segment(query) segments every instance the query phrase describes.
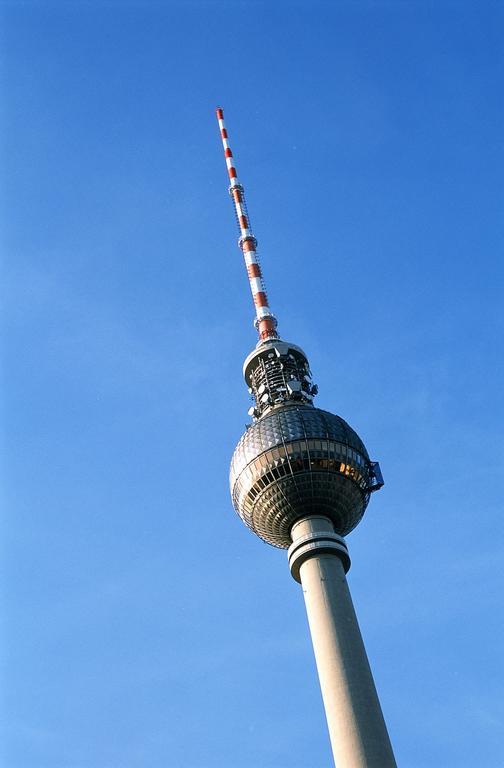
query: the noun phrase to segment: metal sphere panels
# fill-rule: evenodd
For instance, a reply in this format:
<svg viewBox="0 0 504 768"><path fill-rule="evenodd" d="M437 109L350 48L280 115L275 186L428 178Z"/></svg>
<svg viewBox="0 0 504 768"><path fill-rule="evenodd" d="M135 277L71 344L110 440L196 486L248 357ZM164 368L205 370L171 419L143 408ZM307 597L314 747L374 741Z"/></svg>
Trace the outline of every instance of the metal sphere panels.
<svg viewBox="0 0 504 768"><path fill-rule="evenodd" d="M246 525L265 541L277 547L287 548L291 543L290 531L296 521L308 515L323 515L331 519L338 534L344 536L356 526L364 514L372 487L372 466L366 448L356 433L342 418L309 405L288 404L273 409L252 424L239 441L232 458L230 474L231 493L235 509Z"/></svg>

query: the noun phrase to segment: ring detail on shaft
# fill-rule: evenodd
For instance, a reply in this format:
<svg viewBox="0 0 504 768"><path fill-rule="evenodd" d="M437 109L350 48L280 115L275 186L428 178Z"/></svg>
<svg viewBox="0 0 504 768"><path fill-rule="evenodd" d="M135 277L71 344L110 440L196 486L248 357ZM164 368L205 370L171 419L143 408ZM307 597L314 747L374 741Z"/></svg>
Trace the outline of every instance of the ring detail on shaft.
<svg viewBox="0 0 504 768"><path fill-rule="evenodd" d="M336 555L342 562L346 574L351 566L351 561L345 541L339 534L326 531L319 531L307 535L295 540L290 546L288 550L288 560L291 574L298 583L301 583L300 572L301 566L308 558L322 554L329 554Z"/></svg>

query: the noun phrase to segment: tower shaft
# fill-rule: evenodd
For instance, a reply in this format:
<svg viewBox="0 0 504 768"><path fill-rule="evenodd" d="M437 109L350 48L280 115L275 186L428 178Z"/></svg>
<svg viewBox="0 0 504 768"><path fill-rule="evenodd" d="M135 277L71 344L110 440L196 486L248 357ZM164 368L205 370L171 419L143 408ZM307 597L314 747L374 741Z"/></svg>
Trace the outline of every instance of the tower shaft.
<svg viewBox="0 0 504 768"><path fill-rule="evenodd" d="M289 550L289 561L294 578L302 585L335 764L339 768L395 768L396 764L345 575L350 563L343 539L335 533L333 525L328 518L312 516L301 520L294 525L291 532L293 543Z"/></svg>

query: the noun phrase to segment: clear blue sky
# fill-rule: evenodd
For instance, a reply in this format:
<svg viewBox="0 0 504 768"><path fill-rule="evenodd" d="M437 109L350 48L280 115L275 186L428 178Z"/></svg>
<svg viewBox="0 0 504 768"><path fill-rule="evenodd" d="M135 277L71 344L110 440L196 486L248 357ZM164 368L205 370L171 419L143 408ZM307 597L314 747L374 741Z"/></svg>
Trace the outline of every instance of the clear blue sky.
<svg viewBox="0 0 504 768"><path fill-rule="evenodd" d="M284 552L267 547L244 528L232 510L227 482L229 458L247 420L248 396L240 375L242 361L255 342L249 291L241 259L214 110L222 103L257 237L271 300L283 336L306 349L320 392L317 403L349 420L381 465L387 482L348 541L354 565L348 577L398 760L403 768L498 768L504 764L502 681L503 289L503 4L488 2L3 2L1 8L2 198L5 459L3 464L4 758L5 768L327 768L331 759L302 596L289 574Z"/></svg>

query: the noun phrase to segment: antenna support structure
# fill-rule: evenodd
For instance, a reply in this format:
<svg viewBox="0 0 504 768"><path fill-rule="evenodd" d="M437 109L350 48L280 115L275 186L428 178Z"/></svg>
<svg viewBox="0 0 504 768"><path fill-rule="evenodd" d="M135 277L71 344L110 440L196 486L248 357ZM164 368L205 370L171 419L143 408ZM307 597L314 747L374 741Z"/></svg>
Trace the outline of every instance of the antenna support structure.
<svg viewBox="0 0 504 768"><path fill-rule="evenodd" d="M239 247L242 252L255 308L255 325L259 338L256 346L244 361L243 375L253 401L249 414L252 421L237 444L231 461L230 488L234 508L246 526L267 543L287 550L289 567L294 580L302 586L335 765L339 768L395 768L396 764L346 579L351 559L344 537L353 530L363 517L372 493L382 487L383 479L378 462L371 461L362 439L341 417L315 407L313 400L317 392L306 354L298 345L282 340L277 329L277 320L271 311L257 252L257 241L252 231L243 186L239 181L222 109L218 107L216 112L230 184L229 189L239 228Z"/></svg>

